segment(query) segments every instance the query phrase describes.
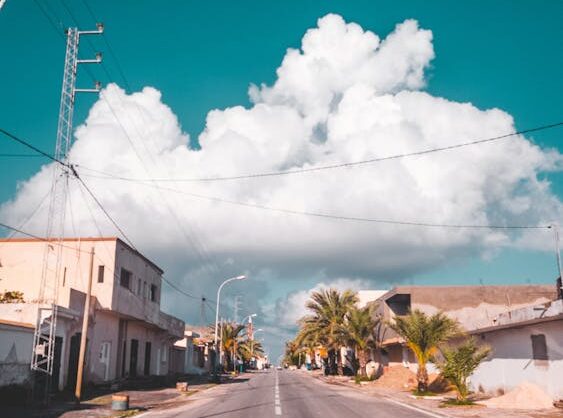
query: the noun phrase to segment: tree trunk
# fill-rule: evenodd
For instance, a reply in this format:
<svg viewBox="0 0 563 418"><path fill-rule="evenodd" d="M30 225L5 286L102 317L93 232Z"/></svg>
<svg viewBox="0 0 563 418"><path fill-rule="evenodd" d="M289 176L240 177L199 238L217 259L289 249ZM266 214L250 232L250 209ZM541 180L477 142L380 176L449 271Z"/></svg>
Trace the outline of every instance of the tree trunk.
<svg viewBox="0 0 563 418"><path fill-rule="evenodd" d="M336 350L337 369L337 373L339 376L343 376L343 366L342 351L340 347Z"/></svg>
<svg viewBox="0 0 563 418"><path fill-rule="evenodd" d="M426 392L428 389L428 385L429 379L425 363L419 363L417 372L418 388L417 387L418 392Z"/></svg>
<svg viewBox="0 0 563 418"><path fill-rule="evenodd" d="M367 377L366 364L367 364L366 357L366 351L362 349L358 349L359 372L359 373L361 377Z"/></svg>

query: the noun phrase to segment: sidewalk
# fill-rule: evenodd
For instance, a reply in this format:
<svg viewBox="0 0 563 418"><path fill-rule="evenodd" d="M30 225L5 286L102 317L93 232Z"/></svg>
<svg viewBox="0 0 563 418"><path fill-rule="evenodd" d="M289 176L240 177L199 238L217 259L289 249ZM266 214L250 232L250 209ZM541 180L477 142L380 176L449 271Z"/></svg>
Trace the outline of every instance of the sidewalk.
<svg viewBox="0 0 563 418"><path fill-rule="evenodd" d="M449 394L433 399L415 399L409 391L405 391L376 387L370 382L359 385L354 382L350 377L332 376L325 376L317 372L312 372L310 376L328 384L339 385L349 387L372 396L382 397L394 402L408 405L428 412L446 417L458 418L488 418L492 417L515 418L561 418L563 414L562 410L555 408L547 410L525 410L489 408L481 405L469 406L445 407L441 406L442 399L449 397Z"/></svg>
<svg viewBox="0 0 563 418"><path fill-rule="evenodd" d="M4 407L2 415L12 418L53 418L57 417L66 418L107 418L129 417L155 408L162 409L179 406L190 401L190 397L195 394L218 385L211 382L209 376L189 376L180 380L188 381L188 392L179 392L175 387L169 386L157 388L141 388L111 392L100 393L100 391L86 395L80 405L76 405L71 401L54 401L48 408L18 407ZM129 396L129 411L111 411L112 395L117 393ZM231 376L223 375L220 383L225 383L231 380Z"/></svg>

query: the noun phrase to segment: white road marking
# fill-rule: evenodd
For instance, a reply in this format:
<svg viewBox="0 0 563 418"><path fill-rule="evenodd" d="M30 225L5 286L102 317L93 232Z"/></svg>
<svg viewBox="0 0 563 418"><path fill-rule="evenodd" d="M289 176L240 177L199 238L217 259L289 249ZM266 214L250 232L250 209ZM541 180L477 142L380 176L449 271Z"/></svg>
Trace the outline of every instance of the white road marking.
<svg viewBox="0 0 563 418"><path fill-rule="evenodd" d="M434 418L446 418L451 417L448 415L438 414L407 404L387 397L383 398L387 401L395 404L418 412Z"/></svg>
<svg viewBox="0 0 563 418"><path fill-rule="evenodd" d="M275 386L274 390L275 400L275 414L276 416L280 416L282 415L281 404L279 393L279 383L278 372L276 369L275 376Z"/></svg>

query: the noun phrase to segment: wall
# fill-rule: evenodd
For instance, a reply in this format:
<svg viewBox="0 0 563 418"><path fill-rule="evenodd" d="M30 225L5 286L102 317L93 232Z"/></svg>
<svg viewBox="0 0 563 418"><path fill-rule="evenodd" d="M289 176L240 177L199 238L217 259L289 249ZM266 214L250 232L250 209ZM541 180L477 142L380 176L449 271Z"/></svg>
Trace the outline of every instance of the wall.
<svg viewBox="0 0 563 418"><path fill-rule="evenodd" d="M113 272L116 238L100 239L91 238L89 239L64 239L63 244L61 267L59 282L59 297L58 304L65 307L69 307L69 289L71 288L85 292L87 287L90 261L90 250L93 246L95 251L92 294L97 297L100 304L105 307L111 307L113 284ZM39 284L41 280L44 255L47 244L42 241L31 239L13 239L8 241L0 239L0 259L2 263L0 270L0 291L13 290L23 291L25 302L32 302L37 300L39 293ZM98 265L104 265L106 270L104 283L97 283ZM50 246L49 255L50 260L54 261L56 253L54 244ZM52 271L47 277L48 283L55 283Z"/></svg>
<svg viewBox="0 0 563 418"><path fill-rule="evenodd" d="M514 327L502 330L487 332L479 336L480 342L490 345L493 351L489 359L480 365L471 378L471 384L474 390L482 390L489 393L495 393L499 390L509 391L525 380L539 386L555 399L563 398L563 319L557 320L518 328ZM545 334L549 360L532 360L531 334Z"/></svg>
<svg viewBox="0 0 563 418"><path fill-rule="evenodd" d="M30 373L30 360L33 337L33 328L28 325L24 326L9 325L0 323L0 386L13 385L24 385L29 383Z"/></svg>

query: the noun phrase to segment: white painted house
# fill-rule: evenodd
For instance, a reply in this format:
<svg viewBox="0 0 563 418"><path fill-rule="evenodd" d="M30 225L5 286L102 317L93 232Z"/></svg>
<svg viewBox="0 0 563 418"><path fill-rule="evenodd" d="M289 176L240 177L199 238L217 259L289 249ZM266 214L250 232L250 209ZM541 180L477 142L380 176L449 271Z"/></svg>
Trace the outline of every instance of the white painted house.
<svg viewBox="0 0 563 418"><path fill-rule="evenodd" d="M108 382L116 379L144 375L163 375L169 372L171 348L175 341L183 337L184 323L179 319L166 314L160 310L162 278L163 271L154 263L119 239L113 238L68 238L63 241L61 276L59 280L57 334L53 378L53 386L58 388L73 387L75 380L84 304L87 290L91 247L95 251L93 284L85 368L85 381L96 383ZM9 369L8 364L16 357L18 363L26 362L28 371L32 349L32 333L36 321L42 265L46 244L42 239L0 239L0 291L22 291L25 303L0 304L0 371ZM6 375L2 380L10 380Z"/></svg>
<svg viewBox="0 0 563 418"><path fill-rule="evenodd" d="M540 387L555 400L563 399L563 300L559 299L552 302L530 306L500 314L495 318L494 325L478 329L471 332L479 341L488 345L492 348L492 352L488 359L480 365L471 378L471 383L473 390L491 393L497 393L509 391L525 381L532 383Z"/></svg>

